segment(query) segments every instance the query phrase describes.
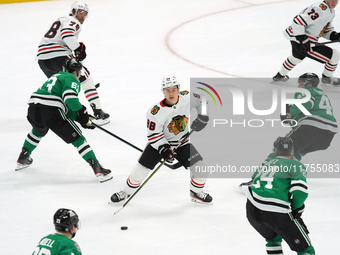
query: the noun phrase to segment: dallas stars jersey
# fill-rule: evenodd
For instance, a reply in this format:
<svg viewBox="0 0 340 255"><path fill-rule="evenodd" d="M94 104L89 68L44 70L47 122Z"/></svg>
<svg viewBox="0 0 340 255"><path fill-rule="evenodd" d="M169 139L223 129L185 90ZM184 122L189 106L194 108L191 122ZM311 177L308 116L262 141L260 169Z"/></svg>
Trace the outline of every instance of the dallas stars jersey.
<svg viewBox="0 0 340 255"><path fill-rule="evenodd" d="M276 157L260 168L254 180L253 185L244 187L244 190L247 197L253 205L262 210L266 211L282 213L289 213L293 209L297 209L303 205L308 195L308 187L306 179L307 172L303 164L295 160L282 157Z"/></svg>
<svg viewBox="0 0 340 255"><path fill-rule="evenodd" d="M307 35L312 42L317 42L320 37L325 37L323 38L329 39L329 37L334 28L331 22L333 21L335 14L335 9L331 10L325 1L323 1L311 5L298 14L293 20L291 24L284 32L284 36L288 39L293 41L297 41L295 36L302 35Z"/></svg>
<svg viewBox="0 0 340 255"><path fill-rule="evenodd" d="M333 108L329 99L322 89L314 87L301 87L307 90L311 93L311 98L307 103L302 104L312 115L304 115L296 105L290 106L290 112L293 119L297 121L299 125L307 125L314 126L318 128L328 130L332 132L336 133L338 128L336 119L333 114ZM306 95L303 93L295 93L294 98L297 99L304 98Z"/></svg>
<svg viewBox="0 0 340 255"><path fill-rule="evenodd" d="M42 238L36 248L32 254L33 255L39 255L43 254L54 255L81 255L82 253L80 249L80 248L76 242L62 234L56 233L54 233Z"/></svg>
<svg viewBox="0 0 340 255"><path fill-rule="evenodd" d="M45 34L41 40L38 47L37 59L41 60L53 58L63 56L72 56L72 50L74 50L80 46L78 39L78 36L82 28L81 24L77 19L72 16L66 16L60 18L52 24L50 28Z"/></svg>
<svg viewBox="0 0 340 255"><path fill-rule="evenodd" d="M80 91L80 83L74 74L65 72L60 72L54 75L53 75L35 92L33 92L27 104L35 103L33 104L38 104L60 108L62 110L66 113L70 110L73 112L75 112L81 109L82 105L78 99L78 95Z"/></svg>
<svg viewBox="0 0 340 255"><path fill-rule="evenodd" d="M190 123L189 121L189 117L191 109L196 108L199 114L201 109L202 101L199 95L191 93L187 91L183 91L179 93L179 100L175 105L169 106L165 104L165 99L155 105L148 110L146 115L147 119L147 134L148 140L151 146L157 150L159 146L169 143L172 146L176 146L178 142L188 131Z"/></svg>

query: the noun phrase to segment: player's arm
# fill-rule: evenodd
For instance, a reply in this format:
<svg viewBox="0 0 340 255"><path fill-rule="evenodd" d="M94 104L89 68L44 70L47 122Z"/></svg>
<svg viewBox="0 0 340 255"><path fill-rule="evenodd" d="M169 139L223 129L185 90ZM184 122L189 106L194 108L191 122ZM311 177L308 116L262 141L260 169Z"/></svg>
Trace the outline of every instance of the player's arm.
<svg viewBox="0 0 340 255"><path fill-rule="evenodd" d="M73 50L77 49L80 45L78 39L75 34L77 30L79 30L81 26L79 22L68 19L64 20L65 19L60 19L61 24L61 28L60 33L61 38L70 49Z"/></svg>
<svg viewBox="0 0 340 255"><path fill-rule="evenodd" d="M304 209L304 204L308 196L308 186L306 178L307 174L307 172L305 166L301 163L297 163L294 168L294 172L292 172L292 177L289 192L291 195L291 206L293 213L294 216L298 218L300 217Z"/></svg>
<svg viewBox="0 0 340 255"><path fill-rule="evenodd" d="M302 107L303 105L308 111L312 109L314 106L315 102L315 98L313 97L311 97L310 100L304 103L302 103ZM295 104L290 107L290 114L292 117L293 118L300 113L301 113L301 111ZM305 97L306 95L302 93L296 93L294 96L295 99L300 99Z"/></svg>
<svg viewBox="0 0 340 255"><path fill-rule="evenodd" d="M167 161L171 163L172 163L174 159L174 155L172 151L171 147L169 143L166 139L164 135L164 125L161 114L157 115L159 110L158 106L156 106L147 112L147 135L148 141L151 146L158 151L161 156Z"/></svg>
<svg viewBox="0 0 340 255"><path fill-rule="evenodd" d="M196 131L201 131L207 125L209 120L209 116L207 115L208 109L207 111L208 105L208 104L207 100L202 100L202 99L201 95L194 93L190 93L190 102L191 106L197 110L197 118L192 122L191 129L193 129Z"/></svg>

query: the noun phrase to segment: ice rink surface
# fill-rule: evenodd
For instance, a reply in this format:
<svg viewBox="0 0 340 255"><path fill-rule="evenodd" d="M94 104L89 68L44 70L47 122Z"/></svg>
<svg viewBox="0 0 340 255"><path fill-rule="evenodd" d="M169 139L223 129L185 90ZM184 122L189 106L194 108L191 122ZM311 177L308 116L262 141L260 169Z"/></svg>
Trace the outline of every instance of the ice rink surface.
<svg viewBox="0 0 340 255"><path fill-rule="evenodd" d="M34 162L29 168L16 172L14 168L24 140L31 128L26 119L27 99L46 79L35 60L37 46L42 36L58 17L67 15L73 1L48 1L28 3L0 5L0 40L2 104L0 126L0 153L3 165L0 172L0 254L31 254L41 237L54 231L51 218L59 207L73 208L81 219L81 229L75 238L84 254L141 254L145 255L174 254L227 254L234 255L265 254L265 242L250 226L245 216L245 196L238 192L239 183L248 180L224 178L208 180L206 188L214 198L214 205L206 206L189 202L189 172L182 168L175 171L163 167L118 215L112 216L119 206L107 205L111 195L122 188L139 155L138 151L97 129L82 131L102 165L112 170L115 179L100 185L88 164L80 158L73 145L67 145L50 131L32 155ZM160 88L162 76L175 75L181 83L181 89L189 89L191 77L229 77L270 78L276 74L282 62L290 54L290 45L281 32L288 26L295 15L312 2L307 0L291 1L253 0L236 1L228 0L159 0L119 1L87 0L91 15L84 23L79 39L86 44L88 56L84 62L91 72L95 81L101 84L98 90L104 110L111 114L111 122L105 128L141 148L147 143L145 116L147 109L163 98ZM303 218L311 232L310 236L317 254L337 254L340 223L338 215L340 194L339 179L309 179L309 196ZM232 135L224 148L226 157L235 158L247 164L260 164L270 151L274 138L287 132L282 128L272 128L253 136L248 134ZM337 161L340 147L339 137L337 135L328 151L312 153L303 159L303 163L310 163L317 160L327 163ZM320 64L306 59L288 75L296 78L304 72L315 72L320 76L324 67ZM336 118L340 119L340 88L323 87L332 102ZM340 29L339 15L333 22L335 29ZM294 254L285 243L283 247L285 254ZM81 92L80 99L86 107L90 107ZM289 83L271 86L297 86ZM121 231L120 226L128 226L129 230ZM269 85L263 85L263 89L272 90ZM331 44L335 48L340 49L340 44ZM334 76L340 76L338 69ZM263 101L272 99L263 97ZM240 150L242 154L233 152Z"/></svg>

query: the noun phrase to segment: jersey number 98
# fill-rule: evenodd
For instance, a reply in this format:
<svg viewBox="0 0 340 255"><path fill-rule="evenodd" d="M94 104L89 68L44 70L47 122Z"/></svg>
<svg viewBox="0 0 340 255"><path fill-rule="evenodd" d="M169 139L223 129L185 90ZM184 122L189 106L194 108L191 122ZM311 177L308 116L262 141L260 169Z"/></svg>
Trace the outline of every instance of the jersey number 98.
<svg viewBox="0 0 340 255"><path fill-rule="evenodd" d="M155 122L151 121L148 119L147 122L147 128L152 131L154 131L156 127L156 126Z"/></svg>

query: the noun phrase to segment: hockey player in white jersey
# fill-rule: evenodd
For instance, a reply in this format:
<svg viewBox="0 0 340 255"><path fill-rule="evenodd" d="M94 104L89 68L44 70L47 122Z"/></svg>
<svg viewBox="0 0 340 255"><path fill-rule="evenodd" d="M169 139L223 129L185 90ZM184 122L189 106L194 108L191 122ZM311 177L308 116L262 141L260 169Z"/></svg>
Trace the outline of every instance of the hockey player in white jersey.
<svg viewBox="0 0 340 255"><path fill-rule="evenodd" d="M62 70L62 66L67 59L75 57L77 61L83 61L86 57L86 48L84 43L78 41L78 37L82 29L82 25L87 17L88 17L89 11L87 4L77 1L72 4L69 16L60 17L57 21L55 21L44 35L39 43L37 57L40 68L48 78ZM99 125L103 125L110 122L109 115L103 111L97 90L99 84L95 85L94 81L87 68L85 66L82 71L82 75L79 80L80 80L86 98L90 104L96 118L95 123Z"/></svg>
<svg viewBox="0 0 340 255"><path fill-rule="evenodd" d="M111 197L112 203L117 203L124 200L134 192L162 158L172 163L175 158L188 170L191 166L193 170L198 165L203 167L202 157L195 148L188 140L178 147L174 154L173 150L180 142L182 138L189 132L189 116L192 108L197 108L198 116L192 123L191 128L196 131L200 131L208 124L209 116L200 114L202 103L207 103L202 101L199 95L190 93L187 91L180 92L180 85L174 76L163 77L162 88L165 98L151 107L147 112L147 132L148 144L127 179L125 187L120 192L114 193ZM206 204L212 204L212 197L207 193L203 191L207 178L204 176L196 176L191 171L190 190L190 196L192 201Z"/></svg>
<svg viewBox="0 0 340 255"><path fill-rule="evenodd" d="M283 32L285 37L290 41L292 48L292 54L283 63L278 73L273 78L274 82L281 81L286 81L290 78L287 75L294 67L307 57L324 64L324 68L321 80L323 84L340 85L340 79L333 76L340 59L340 54L338 50L329 47L325 45L317 45L318 40L322 37L329 40L336 41L340 41L340 33L336 32L332 24L335 14L334 8L338 5L338 0L325 0L311 5L295 16L290 26Z"/></svg>

